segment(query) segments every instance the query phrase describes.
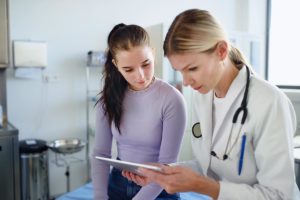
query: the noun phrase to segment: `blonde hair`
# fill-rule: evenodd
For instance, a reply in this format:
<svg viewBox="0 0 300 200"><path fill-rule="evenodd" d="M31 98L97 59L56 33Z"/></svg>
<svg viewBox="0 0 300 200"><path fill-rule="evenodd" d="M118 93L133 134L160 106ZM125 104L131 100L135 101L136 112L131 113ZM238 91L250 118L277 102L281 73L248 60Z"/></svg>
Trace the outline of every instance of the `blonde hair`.
<svg viewBox="0 0 300 200"><path fill-rule="evenodd" d="M221 41L226 41L229 45L229 58L239 69L242 65L246 65L250 67L248 62L240 51L229 43L227 36L224 30L220 24L209 12L205 10L195 9L191 9L185 11L181 13L175 18L170 27L167 33L164 43L164 55L168 56L176 54L189 53L202 53L206 52L208 53L214 51L217 45Z"/></svg>

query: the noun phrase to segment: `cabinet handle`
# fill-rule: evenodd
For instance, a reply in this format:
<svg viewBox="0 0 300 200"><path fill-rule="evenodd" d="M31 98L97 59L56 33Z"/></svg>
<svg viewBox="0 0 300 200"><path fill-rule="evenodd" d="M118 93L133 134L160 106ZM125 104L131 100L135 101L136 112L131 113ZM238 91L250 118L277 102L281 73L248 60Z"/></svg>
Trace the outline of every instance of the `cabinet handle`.
<svg viewBox="0 0 300 200"><path fill-rule="evenodd" d="M2 151L2 146L0 146L0 151Z"/></svg>

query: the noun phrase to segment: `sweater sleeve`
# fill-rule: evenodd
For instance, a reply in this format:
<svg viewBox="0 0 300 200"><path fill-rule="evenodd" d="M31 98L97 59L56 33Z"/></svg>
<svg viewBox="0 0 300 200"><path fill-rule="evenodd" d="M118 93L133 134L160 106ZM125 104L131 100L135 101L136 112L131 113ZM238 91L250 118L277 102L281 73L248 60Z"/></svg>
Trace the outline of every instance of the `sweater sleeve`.
<svg viewBox="0 0 300 200"><path fill-rule="evenodd" d="M101 163L99 160L95 159L95 156L111 157L112 135L110 127L108 121L107 117L104 115L104 111L102 107L102 104L98 104L96 108L96 117L95 138L95 142L92 156L91 160L91 164L92 182L94 190L94 199L101 200L107 200L108 198L107 192L109 172L109 166Z"/></svg>
<svg viewBox="0 0 300 200"><path fill-rule="evenodd" d="M166 164L175 162L177 159L182 139L185 130L186 122L186 111L185 102L182 95L175 89L170 91L170 93L166 95L166 102L164 107L162 111L163 129L162 137L158 161L160 163L164 163ZM133 199L135 200L154 199L161 193L163 189L158 185L153 183L143 187Z"/></svg>

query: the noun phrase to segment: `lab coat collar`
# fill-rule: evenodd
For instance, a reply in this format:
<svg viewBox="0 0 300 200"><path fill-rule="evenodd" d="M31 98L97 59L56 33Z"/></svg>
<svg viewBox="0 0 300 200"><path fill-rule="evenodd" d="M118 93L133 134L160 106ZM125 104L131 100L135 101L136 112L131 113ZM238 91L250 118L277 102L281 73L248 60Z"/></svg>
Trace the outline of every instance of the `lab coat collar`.
<svg viewBox="0 0 300 200"><path fill-rule="evenodd" d="M199 158L196 160L200 160L202 161L200 164L202 168L204 176L205 175L206 175L208 167L210 164L210 160L211 158L210 153L211 149L212 133L212 110L213 92L211 91L210 93L204 94L195 93L196 97L195 100L199 102L195 103L196 109L195 111L200 114L198 115L200 123L200 127L202 134L201 143L198 138L192 137L192 145L194 153L194 155Z"/></svg>
<svg viewBox="0 0 300 200"><path fill-rule="evenodd" d="M213 130L212 136L213 134L212 140L215 145L215 139L216 141L219 136L218 136L221 132L219 130L223 123L228 123L232 121L233 116L229 116L228 114L230 109L236 109L232 107L239 107L241 103L241 102L236 101L240 98L237 97L243 92L246 85L246 81L247 75L246 66L244 66L239 72L235 79L233 81L228 91L224 100L224 105L226 105L226 106L223 112L221 112L219 117L223 120L220 120L221 123L215 125L214 132Z"/></svg>
<svg viewBox="0 0 300 200"><path fill-rule="evenodd" d="M217 139L218 137L214 136L212 130L212 108L214 92L212 91L204 95L202 94L197 94L196 101L198 101L195 111L199 113L198 117L199 117L202 134L202 142L199 142L199 140L193 137L192 143L194 153L198 160L201 160L200 164L202 168L204 175L207 175L211 160L211 156L210 153L213 147L212 143L213 137ZM228 102L229 103L225 105L230 105L226 109L222 117L223 118L225 117L229 110L232 106L232 102L236 99L238 95L246 85L246 76L247 76L245 67L243 67L231 85L226 96ZM228 120L220 120L224 121L214 129L217 134L217 131L223 123L228 123ZM231 122L231 115L229 122ZM240 104L240 102L237 103Z"/></svg>

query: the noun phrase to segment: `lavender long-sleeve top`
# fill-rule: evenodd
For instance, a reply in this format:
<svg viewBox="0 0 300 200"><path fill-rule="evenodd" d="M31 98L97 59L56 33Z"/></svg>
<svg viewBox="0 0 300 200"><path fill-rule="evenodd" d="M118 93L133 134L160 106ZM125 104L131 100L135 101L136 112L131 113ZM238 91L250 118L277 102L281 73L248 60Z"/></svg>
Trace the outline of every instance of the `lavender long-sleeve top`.
<svg viewBox="0 0 300 200"><path fill-rule="evenodd" d="M109 166L95 159L94 156L98 156L111 157L112 138L116 139L118 156L121 160L142 163L152 162L167 163L176 162L180 146L186 123L186 116L185 105L183 97L178 90L163 81L156 78L154 82L147 89L140 91L133 91L127 88L123 103L123 113L120 127L121 133L120 135L114 124L109 125L107 116L105 114L100 103L96 108L96 126L95 141L92 162L92 179L94 190L94 200L104 200L108 199L107 191L109 174ZM150 184L143 187L133 199L149 200L155 199L163 189L155 184Z"/></svg>

